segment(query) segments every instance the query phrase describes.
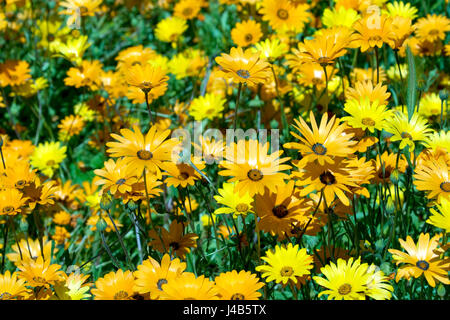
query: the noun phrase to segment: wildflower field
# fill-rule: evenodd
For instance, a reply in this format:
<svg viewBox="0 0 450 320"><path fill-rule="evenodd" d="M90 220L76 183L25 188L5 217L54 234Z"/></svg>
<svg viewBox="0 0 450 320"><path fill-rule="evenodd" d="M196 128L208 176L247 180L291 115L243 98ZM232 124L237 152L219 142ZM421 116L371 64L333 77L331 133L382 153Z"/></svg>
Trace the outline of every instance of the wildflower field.
<svg viewBox="0 0 450 320"><path fill-rule="evenodd" d="M48 0L0 0L0 300L402 300L448 300L450 260L450 145L448 95L450 88L450 5L447 0L388 1L384 0Z"/></svg>

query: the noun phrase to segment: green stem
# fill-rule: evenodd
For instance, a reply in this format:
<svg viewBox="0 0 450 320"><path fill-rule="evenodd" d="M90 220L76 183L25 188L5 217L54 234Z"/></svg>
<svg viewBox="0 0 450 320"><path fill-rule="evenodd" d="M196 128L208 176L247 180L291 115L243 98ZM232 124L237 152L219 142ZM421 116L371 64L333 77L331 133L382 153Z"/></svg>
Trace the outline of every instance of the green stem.
<svg viewBox="0 0 450 320"><path fill-rule="evenodd" d="M242 89L242 83L239 83L237 96L236 100L235 109L234 126L234 130L236 130L237 126L238 119L239 103L240 98Z"/></svg>

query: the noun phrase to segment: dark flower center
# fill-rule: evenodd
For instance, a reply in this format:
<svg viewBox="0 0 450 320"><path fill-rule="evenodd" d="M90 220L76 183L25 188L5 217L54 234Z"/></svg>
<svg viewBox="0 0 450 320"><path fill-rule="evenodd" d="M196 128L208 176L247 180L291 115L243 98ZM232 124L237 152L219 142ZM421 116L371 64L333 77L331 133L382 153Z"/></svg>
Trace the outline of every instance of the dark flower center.
<svg viewBox="0 0 450 320"><path fill-rule="evenodd" d="M291 276L294 272L293 268L289 266L284 266L286 267L283 267L280 271L281 276L285 276L287 277Z"/></svg>
<svg viewBox="0 0 450 320"><path fill-rule="evenodd" d="M402 131L401 136L403 139L408 139L413 140L412 136L408 133L407 132L403 132Z"/></svg>
<svg viewBox="0 0 450 320"><path fill-rule="evenodd" d="M175 250L177 250L181 247L180 246L178 242L172 242L168 245L171 247Z"/></svg>
<svg viewBox="0 0 450 320"><path fill-rule="evenodd" d="M153 154L149 151L145 150L139 150L137 153L137 157L142 160L149 160L153 158Z"/></svg>
<svg viewBox="0 0 450 320"><path fill-rule="evenodd" d="M157 283L157 285L158 289L162 291L162 285L166 284L167 283L169 282L165 279L159 279Z"/></svg>
<svg viewBox="0 0 450 320"><path fill-rule="evenodd" d="M186 8L182 11L182 15L188 17L192 15L193 11L193 9L189 7L187 8Z"/></svg>
<svg viewBox="0 0 450 320"><path fill-rule="evenodd" d="M15 185L16 188L22 188L26 183L26 181L24 180L20 180L16 182Z"/></svg>
<svg viewBox="0 0 450 320"><path fill-rule="evenodd" d="M236 205L236 211L241 212L247 212L249 208L249 206L247 204L243 203L238 203L240 204Z"/></svg>
<svg viewBox="0 0 450 320"><path fill-rule="evenodd" d="M372 41L377 41L377 42L382 40L381 36L377 35L375 36L369 37L369 39L367 40Z"/></svg>
<svg viewBox="0 0 450 320"><path fill-rule="evenodd" d="M245 34L245 41L247 42L251 42L253 40L253 36L251 34L247 34L246 36Z"/></svg>
<svg viewBox="0 0 450 320"><path fill-rule="evenodd" d="M122 300L128 297L128 293L122 290L118 292L114 295L114 300Z"/></svg>
<svg viewBox="0 0 450 320"><path fill-rule="evenodd" d="M420 260L416 262L416 266L420 269L424 271L428 270L429 268L429 264L428 262L423 260Z"/></svg>
<svg viewBox="0 0 450 320"><path fill-rule="evenodd" d="M332 185L336 183L336 181L335 177L331 172L327 171L323 173L322 173L319 178L322 183L326 185Z"/></svg>
<svg viewBox="0 0 450 320"><path fill-rule="evenodd" d="M241 78L248 79L250 76L250 74L248 70L241 69L237 71L237 73Z"/></svg>
<svg viewBox="0 0 450 320"><path fill-rule="evenodd" d="M55 161L54 160L50 160L46 162L47 167L48 166L52 166L55 165Z"/></svg>
<svg viewBox="0 0 450 320"><path fill-rule="evenodd" d="M181 172L179 176L178 175L178 179L183 180L185 180L189 178L189 173L185 172Z"/></svg>
<svg viewBox="0 0 450 320"><path fill-rule="evenodd" d="M446 181L444 183L443 181L440 185L440 189L444 191L445 192L450 192L450 182Z"/></svg>
<svg viewBox="0 0 450 320"><path fill-rule="evenodd" d="M253 181L260 181L263 177L263 175L261 171L257 169L251 169L247 174L248 178Z"/></svg>
<svg viewBox="0 0 450 320"><path fill-rule="evenodd" d="M126 181L126 180L122 178L122 179L117 180L116 183L117 185L121 185L125 183Z"/></svg>
<svg viewBox="0 0 450 320"><path fill-rule="evenodd" d="M378 172L378 177L381 179L388 179L390 177L391 173L392 170L390 168L386 168L384 169L384 173L383 175L383 171L381 167Z"/></svg>
<svg viewBox="0 0 450 320"><path fill-rule="evenodd" d="M47 281L43 278L38 276L37 277L33 277L33 281L36 281L34 282L45 284L46 282Z"/></svg>
<svg viewBox="0 0 450 320"><path fill-rule="evenodd" d="M14 211L14 207L10 206L5 206L7 207L4 207L2 211L3 211L4 214L8 214Z"/></svg>
<svg viewBox="0 0 450 320"><path fill-rule="evenodd" d="M350 284L346 283L345 283L338 288L338 293L341 295L346 295L350 293L352 289L352 286Z"/></svg>
<svg viewBox="0 0 450 320"><path fill-rule="evenodd" d="M287 10L283 9L279 9L277 12L277 16L281 19L283 20L287 20L289 18L289 14Z"/></svg>
<svg viewBox="0 0 450 320"><path fill-rule="evenodd" d="M322 155L326 154L327 150L327 149L323 144L319 143L315 143L312 147L313 152L318 155Z"/></svg>
<svg viewBox="0 0 450 320"><path fill-rule="evenodd" d="M245 296L243 294L239 293L236 293L231 296L231 300L245 300Z"/></svg>
<svg viewBox="0 0 450 320"><path fill-rule="evenodd" d="M277 205L279 206L275 206L272 210L273 214L277 217L281 219L282 218L289 214L287 207L283 205Z"/></svg>
<svg viewBox="0 0 450 320"><path fill-rule="evenodd" d="M375 121L373 119L369 118L364 118L361 120L362 124L363 124L367 126L373 126L375 125Z"/></svg>

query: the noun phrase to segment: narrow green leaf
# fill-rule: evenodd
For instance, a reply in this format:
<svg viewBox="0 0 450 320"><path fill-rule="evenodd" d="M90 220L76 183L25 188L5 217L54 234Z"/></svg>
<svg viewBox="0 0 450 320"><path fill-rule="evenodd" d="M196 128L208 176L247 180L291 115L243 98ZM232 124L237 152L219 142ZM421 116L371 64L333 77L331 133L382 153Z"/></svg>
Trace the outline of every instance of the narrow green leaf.
<svg viewBox="0 0 450 320"><path fill-rule="evenodd" d="M408 115L409 120L412 118L415 108L417 96L417 79L415 61L409 46L408 46L406 50L407 61L408 65L408 71L407 94L407 99L406 99Z"/></svg>

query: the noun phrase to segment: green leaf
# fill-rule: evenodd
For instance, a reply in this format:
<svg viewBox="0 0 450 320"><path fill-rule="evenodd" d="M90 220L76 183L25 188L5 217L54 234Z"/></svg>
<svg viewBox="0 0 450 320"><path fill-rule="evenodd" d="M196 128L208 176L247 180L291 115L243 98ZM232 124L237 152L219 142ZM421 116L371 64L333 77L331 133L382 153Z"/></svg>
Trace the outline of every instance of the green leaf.
<svg viewBox="0 0 450 320"><path fill-rule="evenodd" d="M409 121L412 117L414 112L417 96L417 82L416 67L414 57L412 54L411 50L408 45L406 52L408 67L408 71L407 92L407 96L406 101Z"/></svg>

